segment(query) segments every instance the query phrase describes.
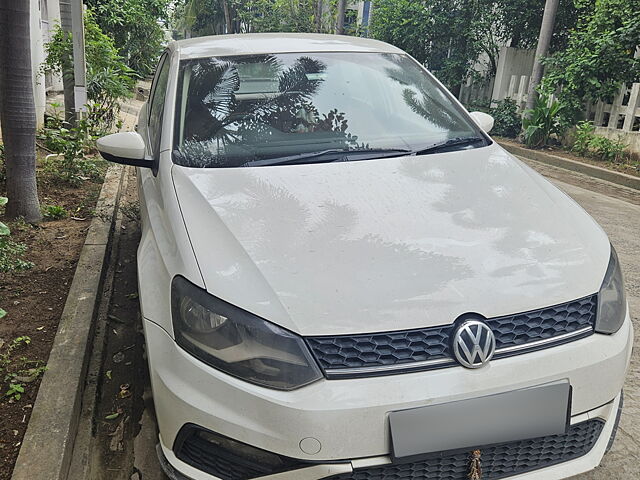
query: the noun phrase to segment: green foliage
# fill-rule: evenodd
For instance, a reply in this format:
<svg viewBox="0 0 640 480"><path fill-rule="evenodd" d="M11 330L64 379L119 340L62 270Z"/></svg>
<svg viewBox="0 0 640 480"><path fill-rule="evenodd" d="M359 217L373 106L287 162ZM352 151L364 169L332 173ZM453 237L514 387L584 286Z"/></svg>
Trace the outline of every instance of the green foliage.
<svg viewBox="0 0 640 480"><path fill-rule="evenodd" d="M491 12L493 0L488 0L451 2L444 0L421 1L409 0L380 0L375 3L375 8L369 31L373 37L393 44L406 51L436 74L440 80L451 89L455 91L470 74L473 66L483 51L489 57L489 73L495 72L498 49L499 30L495 24L496 17Z"/></svg>
<svg viewBox="0 0 640 480"><path fill-rule="evenodd" d="M6 167L5 163L4 146L1 142L0 144L0 182L5 182L6 180Z"/></svg>
<svg viewBox="0 0 640 480"><path fill-rule="evenodd" d="M16 401L20 400L22 394L25 392L24 385L20 383L10 383L9 388L5 395L11 399Z"/></svg>
<svg viewBox="0 0 640 480"><path fill-rule="evenodd" d="M594 135L595 128L591 122L587 121L581 121L576 126L575 140L571 150L581 155L586 155L589 151L589 145Z"/></svg>
<svg viewBox="0 0 640 480"><path fill-rule="evenodd" d="M0 272L4 273L14 271L19 271L26 270L33 267L33 263L22 259L21 256L26 252L26 246L21 243L15 242L6 237L0 237Z"/></svg>
<svg viewBox="0 0 640 480"><path fill-rule="evenodd" d="M96 21L102 31L110 37L118 52L128 66L142 77L148 76L154 71L157 60L161 52L163 43L165 39L162 23L166 24L168 20L169 5L174 2L167 0L86 0L86 4L94 13Z"/></svg>
<svg viewBox="0 0 640 480"><path fill-rule="evenodd" d="M529 147L540 147L548 144L552 134L561 135L565 129L561 123L559 116L563 107L555 100L550 102L546 95L540 95L536 101L534 108L524 112L522 121L522 125L524 130L523 134L525 143Z"/></svg>
<svg viewBox="0 0 640 480"><path fill-rule="evenodd" d="M26 250L26 245L12 241L9 237L10 235L10 229L4 223L0 222L0 272L4 273L12 271L18 271L27 269L32 267L33 263L20 259ZM6 205L8 199L5 197L0 197L0 206Z"/></svg>
<svg viewBox="0 0 640 480"><path fill-rule="evenodd" d="M88 112L86 117L87 123L95 135L99 135L109 132L115 123L119 112L119 101L131 96L135 81L135 74L123 61L116 49L112 40L102 32L96 22L94 14L88 9L84 16L87 72L87 80ZM51 41L45 45L46 58L42 68L46 71L54 71L68 76L73 70L73 46L71 36L58 25L54 30L54 34Z"/></svg>
<svg viewBox="0 0 640 480"><path fill-rule="evenodd" d="M619 139L617 140L611 140L603 136L598 135L594 135L589 144L589 148L593 153L595 157L603 161L618 162L624 158L627 145Z"/></svg>
<svg viewBox="0 0 640 480"><path fill-rule="evenodd" d="M4 223L0 222L0 237L4 236L8 236L10 234L10 230L9 229ZM0 206L2 206L6 205L8 201L8 197L0 197Z"/></svg>
<svg viewBox="0 0 640 480"><path fill-rule="evenodd" d="M492 133L496 135L511 138L515 138L520 132L522 128L522 121L516 103L510 99L505 99L497 103L497 106L491 109L490 113L493 117L495 121Z"/></svg>
<svg viewBox="0 0 640 480"><path fill-rule="evenodd" d="M261 32L314 32L316 28L315 20L316 10L316 0L302 0L295 2L288 0L246 0L242 2L235 2L238 7L238 18L244 23L250 31ZM323 23L333 26L332 18ZM329 10L326 15L331 15Z"/></svg>
<svg viewBox="0 0 640 480"><path fill-rule="evenodd" d="M511 47L527 49L535 49L537 44L543 15L545 2L538 0L495 0L493 11L498 18L503 39L509 39ZM559 0L554 27L554 32L550 47L552 52L565 49L568 39L569 31L575 27L578 19L578 12L575 7L573 0Z"/></svg>
<svg viewBox="0 0 640 480"><path fill-rule="evenodd" d="M578 25L570 34L567 49L557 53L546 60L547 70L542 87L548 92L557 92L558 99L564 107L563 114L568 122L574 124L584 110L584 100L601 100L610 101L623 83L640 82L640 58L634 58L635 47L640 44L640 22L637 17L640 10L640 0L595 0L595 4L588 0L576 1L581 15Z"/></svg>
<svg viewBox="0 0 640 480"><path fill-rule="evenodd" d="M594 134L595 128L589 121L581 121L576 127L575 140L571 150L580 155L593 157L604 161L617 162L623 160L627 155L625 150L627 146L621 139L611 140L603 136Z"/></svg>
<svg viewBox="0 0 640 480"><path fill-rule="evenodd" d="M43 170L47 178L51 181L77 186L84 180L100 181L102 177L102 170L94 159L86 156L93 151L95 140L101 132L95 132L90 123L90 119L84 118L78 121L74 128L65 128L66 123L55 114L47 117L43 131L38 136L46 148L55 153L46 157L42 162Z"/></svg>
<svg viewBox="0 0 640 480"><path fill-rule="evenodd" d="M43 208L43 215L45 219L52 220L57 220L65 218L68 216L68 212L61 206L55 205L50 205Z"/></svg>
<svg viewBox="0 0 640 480"><path fill-rule="evenodd" d="M4 351L0 351L0 372L3 382L7 383L4 396L9 398L10 402L19 401L25 392L27 385L35 380L47 370L46 366L40 364L40 362L29 360L24 354L24 350L27 349L31 342L30 336L21 336L14 339L10 342ZM16 358L16 352L22 352L21 356Z"/></svg>

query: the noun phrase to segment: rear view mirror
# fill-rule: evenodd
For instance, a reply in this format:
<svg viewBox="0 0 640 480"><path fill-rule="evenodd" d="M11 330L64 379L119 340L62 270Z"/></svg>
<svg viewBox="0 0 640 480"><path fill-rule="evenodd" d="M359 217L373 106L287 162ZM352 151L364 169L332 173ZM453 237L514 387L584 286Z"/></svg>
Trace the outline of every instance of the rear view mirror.
<svg viewBox="0 0 640 480"><path fill-rule="evenodd" d="M117 163L139 167L145 167L149 168L153 167L153 160L146 158L146 147L143 139L137 132L122 132L105 136L97 140L97 149L106 160Z"/></svg>
<svg viewBox="0 0 640 480"><path fill-rule="evenodd" d="M484 131L488 133L494 126L494 118L490 115L479 111L475 111L470 113L470 115L479 127Z"/></svg>

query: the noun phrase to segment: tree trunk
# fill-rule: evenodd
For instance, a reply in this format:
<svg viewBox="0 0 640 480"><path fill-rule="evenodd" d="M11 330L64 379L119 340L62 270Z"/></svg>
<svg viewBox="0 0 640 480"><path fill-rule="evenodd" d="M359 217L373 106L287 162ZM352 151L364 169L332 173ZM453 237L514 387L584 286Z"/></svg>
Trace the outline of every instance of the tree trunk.
<svg viewBox="0 0 640 480"><path fill-rule="evenodd" d="M526 109L532 109L538 96L537 88L542 78L544 70L541 61L547 54L553 33L555 18L559 0L546 0L544 12L535 57L533 68L529 85L526 105Z"/></svg>
<svg viewBox="0 0 640 480"><path fill-rule="evenodd" d="M339 35L345 34L344 33L345 14L346 10L346 0L338 0L337 8L336 23L335 33Z"/></svg>
<svg viewBox="0 0 640 480"><path fill-rule="evenodd" d="M34 223L42 220L37 193L35 144L36 124L36 117L32 83L32 76L30 42L30 4L24 0L3 0L0 5L0 123L5 152L7 195L9 199L5 212L9 218L23 217L27 222Z"/></svg>
<svg viewBox="0 0 640 480"><path fill-rule="evenodd" d="M226 33L230 34L235 32L233 32L233 27L230 9L227 0L222 0L222 4L225 18L226 32Z"/></svg>
<svg viewBox="0 0 640 480"><path fill-rule="evenodd" d="M73 64L73 58L62 58L62 74L65 112L65 119L71 126L75 126L76 119L74 87L75 83ZM70 0L59 0L60 7L61 25L63 31L72 36L72 9Z"/></svg>
<svg viewBox="0 0 640 480"><path fill-rule="evenodd" d="M322 33L323 18L323 4L324 0L317 0L316 3L316 11L315 20L316 32L318 33Z"/></svg>

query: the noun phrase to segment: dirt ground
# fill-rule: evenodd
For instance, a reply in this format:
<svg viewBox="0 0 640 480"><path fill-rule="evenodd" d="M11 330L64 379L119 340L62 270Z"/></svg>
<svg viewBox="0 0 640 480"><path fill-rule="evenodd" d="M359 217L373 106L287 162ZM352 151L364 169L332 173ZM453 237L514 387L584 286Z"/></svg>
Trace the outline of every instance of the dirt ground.
<svg viewBox="0 0 640 480"><path fill-rule="evenodd" d="M51 347L78 259L101 187L99 183L85 181L80 187L74 188L43 182L39 184L41 206L53 205L62 206L70 215L64 219L44 222L36 227L20 222L9 222L0 216L0 221L7 223L12 231L12 240L26 244L27 250L23 258L34 263L33 267L22 272L0 273L0 306L9 313L0 320L0 355L5 354L14 339L24 336L30 337L30 344L23 343L11 353L11 362L6 370L10 373L46 365ZM9 480L37 393L41 376L22 375L25 389L19 400L5 396L9 383L5 378L6 372L0 371L0 457L0 480ZM4 192L4 185L0 185L0 192Z"/></svg>

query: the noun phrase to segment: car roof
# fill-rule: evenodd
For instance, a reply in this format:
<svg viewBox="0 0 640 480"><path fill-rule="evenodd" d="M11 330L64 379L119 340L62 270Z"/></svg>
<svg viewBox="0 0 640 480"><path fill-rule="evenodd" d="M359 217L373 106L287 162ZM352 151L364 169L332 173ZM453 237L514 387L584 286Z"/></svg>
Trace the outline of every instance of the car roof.
<svg viewBox="0 0 640 480"><path fill-rule="evenodd" d="M263 33L261 34L241 34L209 36L177 41L170 44L169 49L178 53L180 59L187 59L217 56L231 56L252 54L322 52L366 52L389 53L405 53L396 47L380 41L364 38L340 35L289 33Z"/></svg>

